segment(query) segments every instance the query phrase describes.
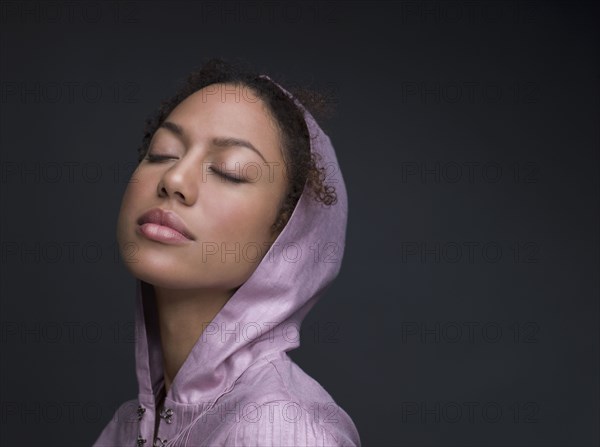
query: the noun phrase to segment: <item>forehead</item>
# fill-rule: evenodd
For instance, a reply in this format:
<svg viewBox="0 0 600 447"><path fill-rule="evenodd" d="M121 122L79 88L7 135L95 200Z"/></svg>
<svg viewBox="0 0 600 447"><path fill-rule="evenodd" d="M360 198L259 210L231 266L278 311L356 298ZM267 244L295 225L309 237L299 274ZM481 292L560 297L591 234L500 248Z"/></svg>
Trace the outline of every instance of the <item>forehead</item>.
<svg viewBox="0 0 600 447"><path fill-rule="evenodd" d="M193 141L217 137L229 137L240 138L248 140L266 152L265 157L281 150L279 130L267 106L256 94L253 90L246 86L227 84L213 84L195 92L182 101L167 117L167 121L174 121L184 128L187 137Z"/></svg>

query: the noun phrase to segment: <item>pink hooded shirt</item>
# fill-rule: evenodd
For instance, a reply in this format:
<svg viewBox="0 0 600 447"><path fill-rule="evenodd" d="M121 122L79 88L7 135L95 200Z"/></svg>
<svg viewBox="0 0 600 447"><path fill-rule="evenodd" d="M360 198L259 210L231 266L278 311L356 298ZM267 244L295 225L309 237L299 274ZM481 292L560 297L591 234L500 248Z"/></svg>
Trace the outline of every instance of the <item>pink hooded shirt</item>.
<svg viewBox="0 0 600 447"><path fill-rule="evenodd" d="M122 404L93 446L117 446L360 446L359 434L351 418L319 384L292 361L286 352L298 347L300 326L304 318L339 273L344 250L348 210L347 192L332 144L312 116L288 91L277 85L299 105L304 114L311 139L311 152L321 155L320 166L327 168L325 182L336 189L337 203L328 206L316 201L304 190L289 221L251 276L234 294L205 329L175 377L156 418L156 406L164 392L162 357L157 314L152 287L138 279L136 290L136 367L139 397Z"/></svg>

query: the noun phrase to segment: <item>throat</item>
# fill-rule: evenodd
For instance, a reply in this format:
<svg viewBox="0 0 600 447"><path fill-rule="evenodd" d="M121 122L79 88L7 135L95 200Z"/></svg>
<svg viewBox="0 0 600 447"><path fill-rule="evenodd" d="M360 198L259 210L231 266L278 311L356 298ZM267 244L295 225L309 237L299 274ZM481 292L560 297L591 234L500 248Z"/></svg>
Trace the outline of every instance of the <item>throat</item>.
<svg viewBox="0 0 600 447"><path fill-rule="evenodd" d="M164 379L166 392L168 392L173 381L206 328L231 297L232 291L214 291L174 290L167 290L155 287L155 292L163 362Z"/></svg>

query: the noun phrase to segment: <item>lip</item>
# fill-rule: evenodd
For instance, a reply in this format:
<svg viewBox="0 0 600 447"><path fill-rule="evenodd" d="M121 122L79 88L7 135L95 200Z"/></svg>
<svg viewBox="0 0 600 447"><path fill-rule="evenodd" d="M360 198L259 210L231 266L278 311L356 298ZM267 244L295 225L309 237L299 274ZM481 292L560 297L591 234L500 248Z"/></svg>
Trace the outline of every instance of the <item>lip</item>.
<svg viewBox="0 0 600 447"><path fill-rule="evenodd" d="M139 231L149 238L160 242L173 243L194 241L196 239L192 233L188 230L183 221L175 212L158 208L153 208L142 215L137 221Z"/></svg>

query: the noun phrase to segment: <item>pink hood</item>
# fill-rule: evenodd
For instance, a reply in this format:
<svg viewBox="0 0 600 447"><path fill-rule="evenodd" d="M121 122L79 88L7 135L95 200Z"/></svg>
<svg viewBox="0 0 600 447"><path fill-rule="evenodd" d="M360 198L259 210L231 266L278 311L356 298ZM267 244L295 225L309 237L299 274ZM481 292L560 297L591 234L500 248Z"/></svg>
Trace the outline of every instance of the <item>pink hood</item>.
<svg viewBox="0 0 600 447"><path fill-rule="evenodd" d="M337 202L329 207L317 202L304 191L289 221L250 278L237 290L200 337L174 379L165 400L159 422L155 421L156 400L163 387L162 355L152 287L137 280L136 309L136 368L139 387L138 398L123 404L96 441L95 446L137 446L168 445L189 446L212 445L360 445L359 435L351 419L326 391L287 356L286 352L299 347L299 330L303 319L339 273L344 252L348 207L346 188L332 144L310 113L303 108L311 140L311 150L321 156L320 165L327 168L326 183L336 187ZM290 93L276 83L290 97Z"/></svg>

